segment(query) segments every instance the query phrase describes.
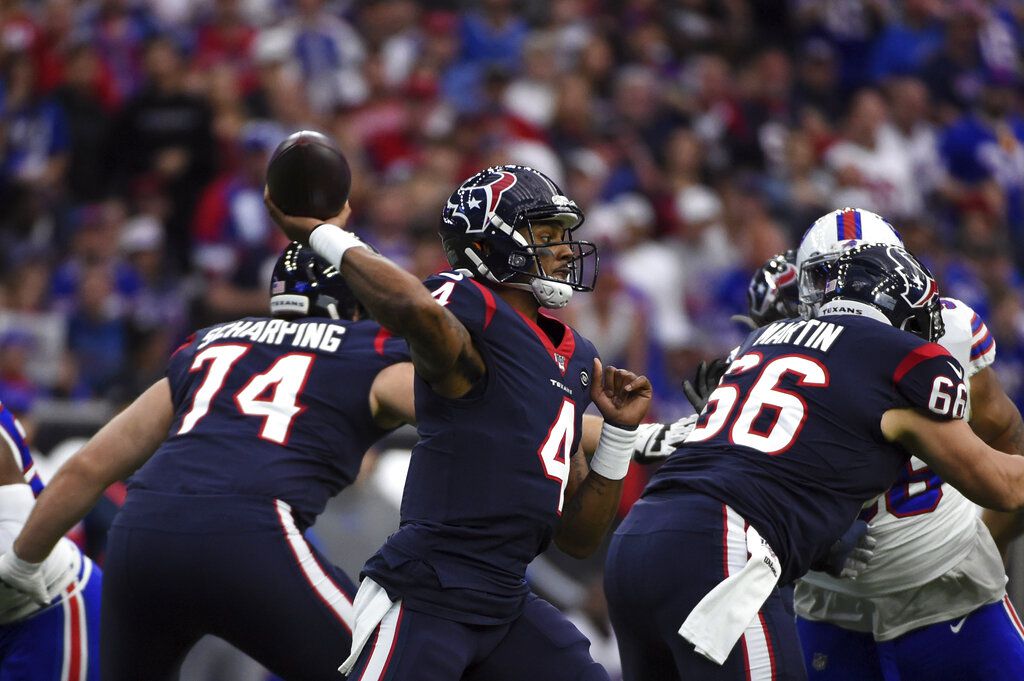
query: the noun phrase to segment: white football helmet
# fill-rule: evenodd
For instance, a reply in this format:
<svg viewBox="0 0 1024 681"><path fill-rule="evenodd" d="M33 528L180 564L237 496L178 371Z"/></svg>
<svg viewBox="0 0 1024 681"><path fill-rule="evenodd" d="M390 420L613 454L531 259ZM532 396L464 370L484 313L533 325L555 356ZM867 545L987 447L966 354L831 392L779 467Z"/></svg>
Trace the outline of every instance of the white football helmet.
<svg viewBox="0 0 1024 681"><path fill-rule="evenodd" d="M843 252L862 244L879 243L903 246L902 238L893 226L881 216L866 210L848 207L833 211L817 219L805 233L798 247L796 258L796 266L799 272L798 287L801 313L808 316L815 314L822 298L825 279L830 263Z"/></svg>

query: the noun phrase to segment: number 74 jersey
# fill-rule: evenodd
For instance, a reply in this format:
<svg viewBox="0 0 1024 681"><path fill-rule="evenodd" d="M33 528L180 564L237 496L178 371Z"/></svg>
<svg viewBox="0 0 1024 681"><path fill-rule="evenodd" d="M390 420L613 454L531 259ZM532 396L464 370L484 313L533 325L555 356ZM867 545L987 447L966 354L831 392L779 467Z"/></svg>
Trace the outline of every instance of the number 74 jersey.
<svg viewBox="0 0 1024 681"><path fill-rule="evenodd" d="M366 449L387 432L375 426L368 401L371 387L379 371L410 358L404 340L392 337L373 321L341 321L311 317L292 322L279 319L248 318L199 330L170 358L167 371L175 413L168 437L151 459L129 480L129 487L175 494L247 495L279 499L291 505L302 528L309 525L323 509L328 499L354 480Z"/></svg>
<svg viewBox="0 0 1024 681"><path fill-rule="evenodd" d="M670 489L690 490L711 496L732 507L767 540L783 563L782 583L790 582L827 554L828 549L856 517L863 504L889 489L909 460L906 451L884 439L880 427L882 415L889 409L910 407L929 411L938 419L962 418L968 405L962 366L943 348L880 321L857 315L857 308L838 307L829 314L827 305L819 319L780 321L752 333L742 345L685 444L655 474L644 495Z"/></svg>
<svg viewBox="0 0 1024 681"><path fill-rule="evenodd" d="M898 479L889 490L864 508L860 517L870 523L872 536L876 539L875 555L866 569L861 572L856 580L838 579L816 571L807 574L805 581L853 596L873 597L922 585L944 574L959 563L971 552L977 541L977 507L952 486L944 482L918 457L912 456L901 471ZM983 321L970 307L955 299L942 298L942 313L946 332L938 342L966 369L965 381L994 362L996 352L995 342Z"/></svg>

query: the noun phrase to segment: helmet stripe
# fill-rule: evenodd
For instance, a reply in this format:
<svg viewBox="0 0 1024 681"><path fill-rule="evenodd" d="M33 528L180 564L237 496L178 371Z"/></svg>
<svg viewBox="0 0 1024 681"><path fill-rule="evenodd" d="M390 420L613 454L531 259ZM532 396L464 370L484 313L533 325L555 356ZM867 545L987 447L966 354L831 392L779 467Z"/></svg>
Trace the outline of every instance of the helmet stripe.
<svg viewBox="0 0 1024 681"><path fill-rule="evenodd" d="M841 241L861 238L862 234L859 211L850 209L837 214L837 239Z"/></svg>

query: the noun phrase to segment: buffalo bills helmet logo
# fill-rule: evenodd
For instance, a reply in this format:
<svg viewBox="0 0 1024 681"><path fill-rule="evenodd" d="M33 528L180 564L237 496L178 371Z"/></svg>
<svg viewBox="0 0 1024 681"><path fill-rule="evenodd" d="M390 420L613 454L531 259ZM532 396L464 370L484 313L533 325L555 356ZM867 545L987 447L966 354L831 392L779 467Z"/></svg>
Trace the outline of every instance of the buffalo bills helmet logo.
<svg viewBox="0 0 1024 681"><path fill-rule="evenodd" d="M504 192L516 184L517 178L512 173L502 170L496 170L486 177L486 183L473 186L463 187L458 190L458 203L454 203L449 199L447 206L451 211L451 216L462 220L466 225L466 234L484 232L492 223L508 232L512 231L513 225L507 225L495 214ZM483 211L482 219L474 220L476 211Z"/></svg>

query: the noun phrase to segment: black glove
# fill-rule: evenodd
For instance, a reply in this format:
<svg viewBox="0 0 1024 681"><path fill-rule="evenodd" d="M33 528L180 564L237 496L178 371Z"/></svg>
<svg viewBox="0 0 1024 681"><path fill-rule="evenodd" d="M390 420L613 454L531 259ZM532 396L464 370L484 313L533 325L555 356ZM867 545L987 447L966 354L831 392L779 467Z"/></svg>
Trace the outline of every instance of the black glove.
<svg viewBox="0 0 1024 681"><path fill-rule="evenodd" d="M710 395L717 387L722 377L728 368L728 361L718 358L709 363L701 361L697 369L693 384L688 380L683 382L683 390L685 395L698 414L702 412Z"/></svg>

